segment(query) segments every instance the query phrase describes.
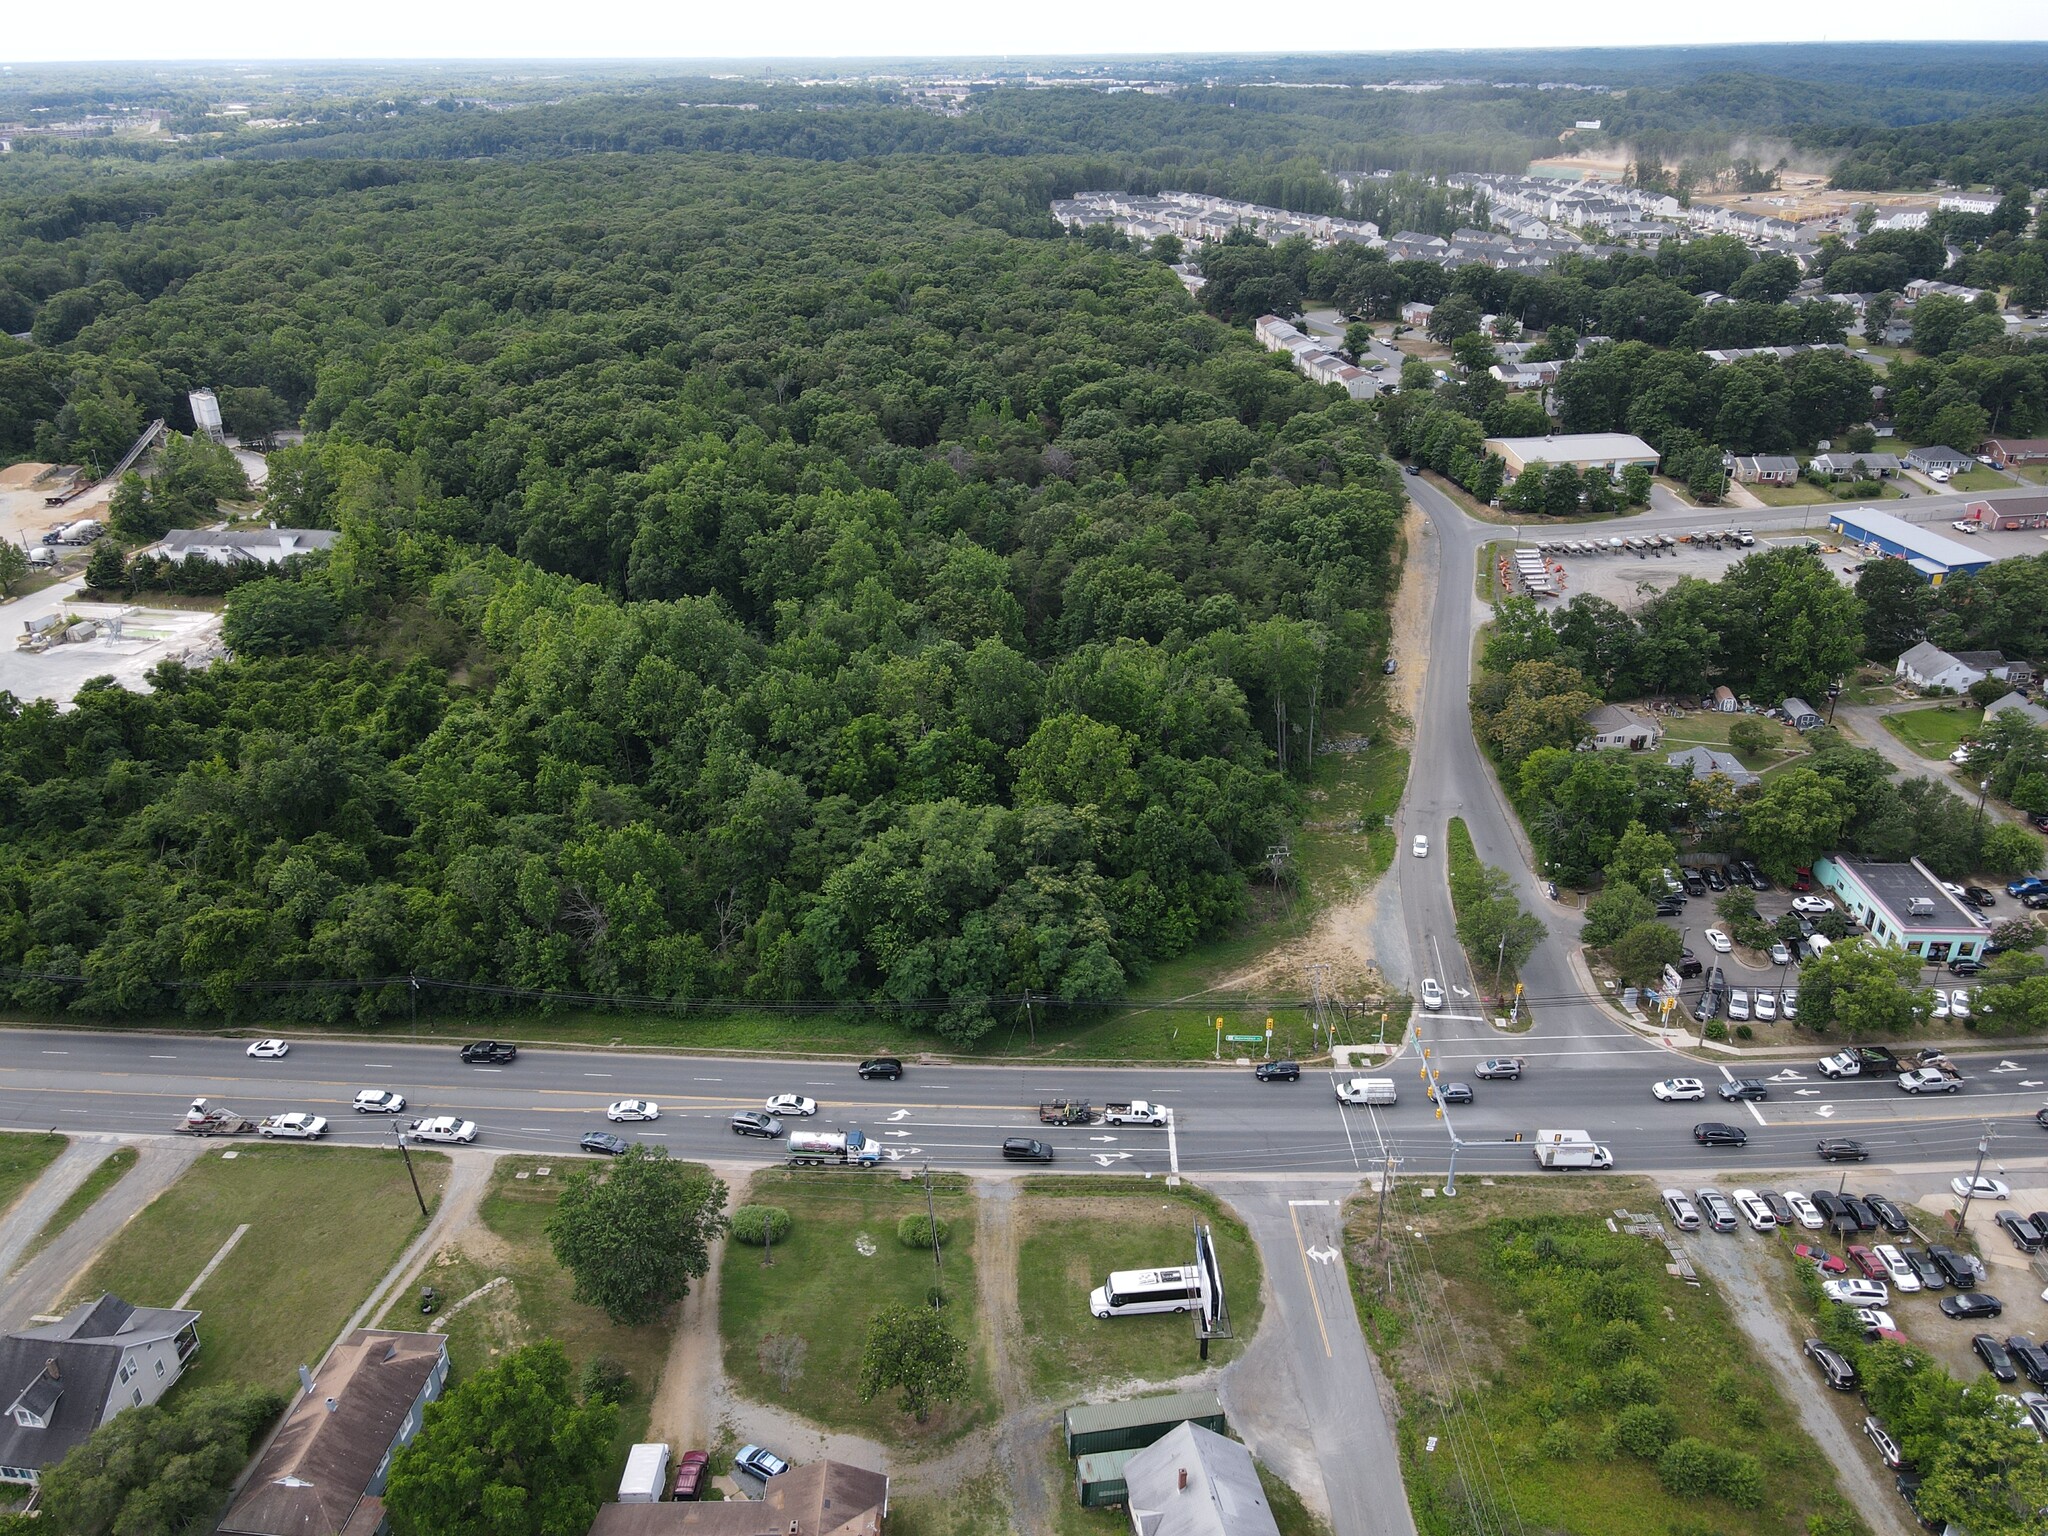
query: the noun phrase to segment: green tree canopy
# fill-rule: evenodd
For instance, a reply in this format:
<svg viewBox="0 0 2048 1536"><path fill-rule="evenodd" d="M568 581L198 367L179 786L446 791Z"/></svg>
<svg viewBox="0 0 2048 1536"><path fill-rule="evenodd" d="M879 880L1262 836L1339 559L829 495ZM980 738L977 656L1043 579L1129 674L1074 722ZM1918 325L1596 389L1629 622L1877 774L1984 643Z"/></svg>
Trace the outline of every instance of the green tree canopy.
<svg viewBox="0 0 2048 1536"><path fill-rule="evenodd" d="M901 1407L922 1425L935 1405L953 1400L967 1389L969 1375L967 1344L946 1327L934 1308L898 1305L886 1306L871 1319L861 1358L859 1390L864 1403L891 1389L898 1390Z"/></svg>
<svg viewBox="0 0 2048 1536"><path fill-rule="evenodd" d="M696 1165L670 1159L665 1149L636 1144L624 1155L570 1178L546 1227L556 1257L574 1276L574 1299L603 1308L613 1322L629 1327L650 1323L688 1292L689 1284L708 1272L710 1244L726 1231L725 1184Z"/></svg>

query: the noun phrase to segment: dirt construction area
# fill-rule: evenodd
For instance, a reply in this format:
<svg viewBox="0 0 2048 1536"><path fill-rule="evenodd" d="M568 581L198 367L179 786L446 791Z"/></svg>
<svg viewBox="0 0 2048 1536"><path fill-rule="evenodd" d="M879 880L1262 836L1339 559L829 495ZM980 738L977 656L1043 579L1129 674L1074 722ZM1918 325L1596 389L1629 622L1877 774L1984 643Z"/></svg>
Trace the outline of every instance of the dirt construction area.
<svg viewBox="0 0 2048 1536"><path fill-rule="evenodd" d="M156 609L121 603L85 602L76 599L83 582L72 579L0 606L0 618L10 635L0 654L0 689L24 700L47 698L67 706L87 679L108 675L132 691L149 691L145 675L159 662L171 658L199 666L216 656L221 614L208 611ZM60 620L63 633L80 635L37 651L21 648L16 642L26 626L47 619Z"/></svg>

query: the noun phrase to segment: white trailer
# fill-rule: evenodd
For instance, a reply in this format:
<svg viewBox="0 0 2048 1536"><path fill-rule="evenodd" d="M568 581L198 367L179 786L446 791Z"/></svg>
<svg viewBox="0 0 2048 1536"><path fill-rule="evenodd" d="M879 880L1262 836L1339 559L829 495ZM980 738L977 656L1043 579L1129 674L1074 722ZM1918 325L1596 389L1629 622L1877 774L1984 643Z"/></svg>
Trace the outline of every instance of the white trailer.
<svg viewBox="0 0 2048 1536"><path fill-rule="evenodd" d="M671 1448L665 1443L641 1443L631 1446L619 1488L616 1502L623 1504L659 1503L667 1491L667 1476Z"/></svg>

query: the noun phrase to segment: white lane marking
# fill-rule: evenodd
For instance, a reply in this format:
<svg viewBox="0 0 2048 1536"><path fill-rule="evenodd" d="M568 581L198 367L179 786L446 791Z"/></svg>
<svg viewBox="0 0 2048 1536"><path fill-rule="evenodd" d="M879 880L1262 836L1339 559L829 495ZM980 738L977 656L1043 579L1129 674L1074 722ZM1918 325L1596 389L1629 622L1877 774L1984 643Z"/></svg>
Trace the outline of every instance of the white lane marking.
<svg viewBox="0 0 2048 1536"><path fill-rule="evenodd" d="M50 1050L46 1049L41 1052L42 1054L59 1055L61 1056L70 1054L68 1051L54 1050Z"/></svg>
<svg viewBox="0 0 2048 1536"><path fill-rule="evenodd" d="M478 1067L474 1069L478 1072L493 1073L499 1073L502 1069L494 1067Z"/></svg>
<svg viewBox="0 0 2048 1536"><path fill-rule="evenodd" d="M174 1055L152 1055L147 1059L156 1060L175 1060L178 1058Z"/></svg>
<svg viewBox="0 0 2048 1536"><path fill-rule="evenodd" d="M583 1074L586 1078L609 1078L614 1074L606 1073L599 1073L587 1072Z"/></svg>
<svg viewBox="0 0 2048 1536"><path fill-rule="evenodd" d="M1292 1199L1287 1202L1292 1207L1323 1207L1329 1205L1329 1201L1321 1199L1307 1200Z"/></svg>
<svg viewBox="0 0 2048 1536"><path fill-rule="evenodd" d="M385 1063L365 1063L366 1068L371 1069L395 1070L393 1064Z"/></svg>
<svg viewBox="0 0 2048 1536"><path fill-rule="evenodd" d="M723 1078L701 1077L695 1077L691 1081L700 1082L722 1082Z"/></svg>

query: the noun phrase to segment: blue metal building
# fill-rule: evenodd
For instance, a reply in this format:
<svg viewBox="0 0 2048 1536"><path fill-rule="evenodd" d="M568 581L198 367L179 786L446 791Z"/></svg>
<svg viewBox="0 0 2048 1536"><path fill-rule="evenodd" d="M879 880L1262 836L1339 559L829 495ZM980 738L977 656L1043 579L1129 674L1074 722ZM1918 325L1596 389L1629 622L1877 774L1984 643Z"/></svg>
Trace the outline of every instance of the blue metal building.
<svg viewBox="0 0 2048 1536"><path fill-rule="evenodd" d="M1830 514L1829 527L1847 541L1872 546L1887 555L1900 558L1936 586L1955 572L1980 570L1994 562L1991 556L1930 528L1866 507Z"/></svg>

